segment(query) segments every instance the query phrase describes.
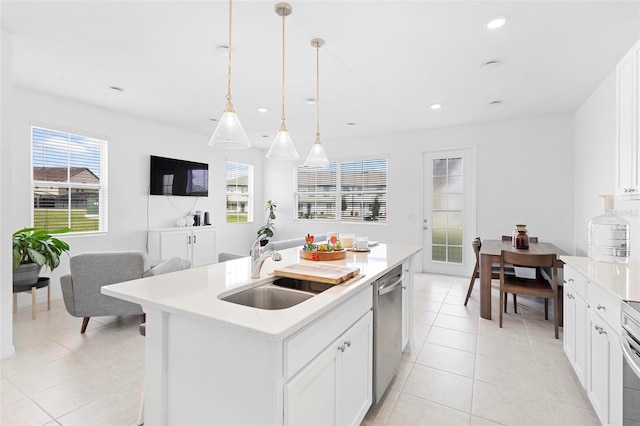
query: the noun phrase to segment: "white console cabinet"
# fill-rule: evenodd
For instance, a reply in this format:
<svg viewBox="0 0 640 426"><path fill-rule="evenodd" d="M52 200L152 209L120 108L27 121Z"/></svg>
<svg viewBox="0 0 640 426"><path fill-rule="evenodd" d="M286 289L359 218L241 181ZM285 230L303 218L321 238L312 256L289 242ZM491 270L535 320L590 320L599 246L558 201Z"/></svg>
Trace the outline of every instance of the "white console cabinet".
<svg viewBox="0 0 640 426"><path fill-rule="evenodd" d="M174 257L178 257L191 261L192 267L202 266L216 262L215 245L215 229L209 226L205 227L166 228L154 229L148 230L148 250L150 258L154 260L164 260Z"/></svg>
<svg viewBox="0 0 640 426"><path fill-rule="evenodd" d="M640 122L640 39L617 65L616 70L617 97L616 102L616 138L617 158L616 177L617 195L624 198L640 199L640 131L639 126Z"/></svg>

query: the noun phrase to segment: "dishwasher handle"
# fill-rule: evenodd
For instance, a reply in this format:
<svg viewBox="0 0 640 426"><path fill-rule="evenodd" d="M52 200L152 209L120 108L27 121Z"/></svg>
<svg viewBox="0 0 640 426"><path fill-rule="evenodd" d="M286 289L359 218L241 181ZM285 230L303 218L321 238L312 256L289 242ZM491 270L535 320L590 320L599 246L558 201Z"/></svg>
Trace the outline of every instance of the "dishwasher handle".
<svg viewBox="0 0 640 426"><path fill-rule="evenodd" d="M399 286L400 286L403 280L403 276L400 276L398 280L391 284L379 287L378 291L378 295L381 296L393 291L394 290Z"/></svg>

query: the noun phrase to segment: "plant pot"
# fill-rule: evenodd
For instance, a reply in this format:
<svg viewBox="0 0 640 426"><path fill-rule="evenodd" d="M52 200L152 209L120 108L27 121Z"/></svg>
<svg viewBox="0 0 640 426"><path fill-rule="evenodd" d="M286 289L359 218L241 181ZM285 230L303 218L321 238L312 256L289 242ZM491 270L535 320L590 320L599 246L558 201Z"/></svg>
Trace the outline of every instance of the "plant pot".
<svg viewBox="0 0 640 426"><path fill-rule="evenodd" d="M34 263L20 264L18 267L13 269L13 285L28 285L37 283L40 271L42 267Z"/></svg>

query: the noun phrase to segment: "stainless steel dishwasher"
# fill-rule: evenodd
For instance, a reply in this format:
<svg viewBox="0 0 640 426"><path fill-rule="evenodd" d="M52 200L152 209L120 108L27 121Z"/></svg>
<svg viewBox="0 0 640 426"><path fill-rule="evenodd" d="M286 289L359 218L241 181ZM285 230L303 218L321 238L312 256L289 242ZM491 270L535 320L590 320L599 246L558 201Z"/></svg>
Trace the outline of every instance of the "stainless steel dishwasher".
<svg viewBox="0 0 640 426"><path fill-rule="evenodd" d="M390 383L400 364L402 357L402 285L403 277L401 264L374 282L373 316L374 336L373 343L374 347L373 358L374 369L373 374L373 390L374 404L378 403Z"/></svg>

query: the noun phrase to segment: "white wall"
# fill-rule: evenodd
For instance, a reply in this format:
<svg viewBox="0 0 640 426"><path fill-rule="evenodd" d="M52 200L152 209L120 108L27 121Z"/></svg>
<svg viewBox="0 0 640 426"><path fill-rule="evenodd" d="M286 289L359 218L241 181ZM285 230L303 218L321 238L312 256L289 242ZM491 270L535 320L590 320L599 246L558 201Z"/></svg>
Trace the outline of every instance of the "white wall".
<svg viewBox="0 0 640 426"><path fill-rule="evenodd" d="M276 239L300 237L306 234L330 231L347 232L368 235L370 239L394 243L422 244L422 171L423 153L432 150L454 149L475 146L477 150L477 227L468 238L470 244L473 237L496 238L503 234L511 234L516 223L525 223L531 235L553 243L569 252L573 252L573 115L561 115L431 130L414 133L375 137L364 140L328 141L322 142L331 160L354 158L365 156L389 156L389 217L387 225L363 223L355 224L311 223L294 219L292 167L276 167L266 162L264 196L278 202L280 213L276 222Z"/></svg>
<svg viewBox="0 0 640 426"><path fill-rule="evenodd" d="M90 251L121 250L146 250L146 227L175 226L176 219L190 210L210 211L212 225L216 227L217 251L247 253L259 225L255 223L243 224L225 224L225 159L254 164L257 177L262 174L262 151L253 149L242 151L222 151L208 147L208 135L202 135L48 95L16 87L14 91L12 118L13 132L12 157L14 183L9 194L3 195L14 206L10 223L11 231L31 224L30 195L31 170L30 125L34 123L88 135L103 137L108 140L109 232L101 235L63 237L71 246L70 255ZM168 157L210 163L210 197L180 197L148 196L149 172L149 158L150 154ZM60 297L59 276L68 272L68 259L65 255L60 267L52 273L52 297ZM259 180L256 190L258 205L253 213L261 218L261 188ZM29 303L25 296L19 303Z"/></svg>
<svg viewBox="0 0 640 426"><path fill-rule="evenodd" d="M9 242L12 231L9 221L11 214L12 203L8 202L12 185L12 155L10 110L12 95L12 47L10 35L3 31L0 35L1 48L0 71L0 196L1 201L0 208L0 255L0 359L13 355L15 351L13 343L12 312L12 253Z"/></svg>
<svg viewBox="0 0 640 426"><path fill-rule="evenodd" d="M576 183L574 224L575 248L576 255L587 256L587 226L590 219L603 213L598 195L605 194L615 194L616 152L616 85L615 70L600 84L577 111L575 115L575 163L574 174ZM616 214L628 220L631 225L631 259L640 259L640 221L639 217L640 201L615 200Z"/></svg>

